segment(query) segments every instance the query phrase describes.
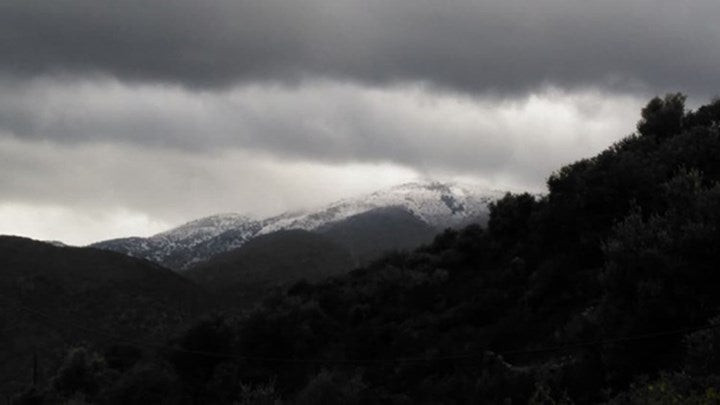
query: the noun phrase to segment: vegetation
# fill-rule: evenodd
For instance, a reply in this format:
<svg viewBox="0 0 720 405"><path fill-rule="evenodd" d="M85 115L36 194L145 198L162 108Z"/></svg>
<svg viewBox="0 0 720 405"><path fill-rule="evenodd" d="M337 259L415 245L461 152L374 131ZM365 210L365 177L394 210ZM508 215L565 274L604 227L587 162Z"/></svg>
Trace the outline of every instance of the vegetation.
<svg viewBox="0 0 720 405"><path fill-rule="evenodd" d="M48 384L26 392L24 399L61 398L113 403L148 402L158 398L179 403L565 403L717 403L720 399L720 293L720 270L720 100L686 113L682 94L652 99L642 113L637 132L596 156L561 168L548 179L548 195L510 194L493 204L487 228L474 225L441 233L431 243L411 252L396 252L350 273L315 283L299 282L266 298L263 305L241 315L218 313L195 324L159 350L145 347L135 362L118 362L89 351L73 351Z"/></svg>
<svg viewBox="0 0 720 405"><path fill-rule="evenodd" d="M246 306L261 300L268 289L303 279L315 281L334 275L345 273L352 265L351 255L346 249L327 237L316 233L298 229L279 231L256 237L237 249L217 255L209 260L188 270L184 275L213 292L216 298L226 306Z"/></svg>
<svg viewBox="0 0 720 405"><path fill-rule="evenodd" d="M124 370L123 364L131 361L138 356L137 350L113 348L119 339L135 339L161 346L166 339L197 318L208 307L209 297L196 285L172 272L151 263L116 253L94 249L59 247L19 237L0 237L0 344L0 395L11 395L29 384L47 382L61 364L66 350L90 344L96 347L99 357L112 366Z"/></svg>
<svg viewBox="0 0 720 405"><path fill-rule="evenodd" d="M365 265L379 258L385 253L390 251L414 248L432 241L438 230L425 223L402 207L386 207L371 210L325 226L318 230L322 234L348 249L356 267Z"/></svg>

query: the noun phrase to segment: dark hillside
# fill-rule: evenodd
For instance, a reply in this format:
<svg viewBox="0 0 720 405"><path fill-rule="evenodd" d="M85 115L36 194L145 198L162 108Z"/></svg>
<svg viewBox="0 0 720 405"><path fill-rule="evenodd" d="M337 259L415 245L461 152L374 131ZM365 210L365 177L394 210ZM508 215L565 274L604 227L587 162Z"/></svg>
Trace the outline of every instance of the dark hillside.
<svg viewBox="0 0 720 405"><path fill-rule="evenodd" d="M2 387L6 389L14 384L27 383L32 377L32 357L36 352L43 372L53 371L59 358L68 347L88 343L101 347L129 338L160 343L178 327L198 315L207 301L207 296L196 285L168 270L146 261L132 258L116 253L88 248L57 247L49 244L19 237L0 236L0 335L3 343L0 348ZM104 335L94 331L108 331Z"/></svg>
<svg viewBox="0 0 720 405"><path fill-rule="evenodd" d="M405 209L400 207L389 207L387 208L380 208L356 215L317 230L320 233L326 236L349 250L356 265L364 265L378 258L385 252L415 248L430 242L438 231L413 215Z"/></svg>
<svg viewBox="0 0 720 405"><path fill-rule="evenodd" d="M348 272L353 267L350 255L346 249L322 235L302 230L288 230L275 232L254 238L239 248L216 256L206 262L186 271L186 276L236 304L251 303L261 298L268 288L302 280L317 281L327 277Z"/></svg>

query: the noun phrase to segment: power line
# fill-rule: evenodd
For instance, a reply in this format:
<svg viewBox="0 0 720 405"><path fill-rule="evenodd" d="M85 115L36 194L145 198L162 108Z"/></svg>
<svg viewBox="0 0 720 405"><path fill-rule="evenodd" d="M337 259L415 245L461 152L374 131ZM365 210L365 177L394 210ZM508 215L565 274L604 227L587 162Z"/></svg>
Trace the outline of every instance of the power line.
<svg viewBox="0 0 720 405"><path fill-rule="evenodd" d="M280 363L313 364L396 364L459 360L482 357L491 351L464 353L455 355L435 356L401 357L396 358L348 359L304 358L273 357L240 355L232 353L226 353L186 349L170 346L163 344L126 338L113 333L67 321L63 322L58 326L53 316L42 311L19 304L18 308L24 311L42 318L55 324L50 326L57 328L67 326L89 333L100 335L114 341L148 349L163 350L209 357L261 362ZM588 347L653 339L662 337L720 328L720 324L712 324L694 327L689 327L635 335L613 338L600 339L532 349L522 349L493 352L502 356L510 356L528 354L536 354L563 351ZM5 297L0 295L2 299L9 300Z"/></svg>

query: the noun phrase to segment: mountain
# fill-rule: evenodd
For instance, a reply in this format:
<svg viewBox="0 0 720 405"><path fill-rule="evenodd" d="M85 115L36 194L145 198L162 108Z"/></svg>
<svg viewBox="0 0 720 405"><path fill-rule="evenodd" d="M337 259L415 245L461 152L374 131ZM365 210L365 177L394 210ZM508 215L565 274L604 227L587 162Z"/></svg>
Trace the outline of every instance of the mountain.
<svg viewBox="0 0 720 405"><path fill-rule="evenodd" d="M504 192L451 183L427 182L414 182L400 185L355 198L342 200L331 204L320 210L292 215L285 215L274 220L263 227L261 233L267 233L280 229L300 229L313 230L358 214L379 208L390 207L401 207L428 225L439 230L449 227L460 227L475 222L486 222L489 203L503 196Z"/></svg>
<svg viewBox="0 0 720 405"><path fill-rule="evenodd" d="M147 238L132 237L99 242L90 246L98 248L115 251L153 261L171 269L181 271L203 262L218 254L237 248L257 236L289 229L318 230L335 235L343 233L327 231L348 218L378 209L391 208L402 210L423 224L422 237L411 236L407 241L398 239L398 246L387 245L378 241L366 240L361 242L355 237L357 246L363 245L362 251L371 245L384 246L391 249L415 246L415 240L427 241L428 229L434 233L448 227L461 227L470 223L487 221L488 204L502 196L504 192L451 183L425 182L417 182L400 185L359 197L339 201L317 210L286 213L274 217L258 220L237 214L222 214L195 220L179 227ZM388 234L409 234L400 230L394 231L390 229L392 220L383 227L384 232L365 232L366 237L372 238ZM363 219L355 219L355 226Z"/></svg>
<svg viewBox="0 0 720 405"><path fill-rule="evenodd" d="M637 133L623 139L599 154L557 169L547 180L547 195L509 194L493 204L488 224L443 232L431 243L414 251L389 255L355 271L314 284L301 283L279 292L241 320L231 315L212 324L202 323L185 336L186 348L198 351L216 350L219 339L234 358L209 364L204 380L177 379L193 396L214 398L222 387L214 376L231 376L230 381L258 381L290 403L444 403L664 404L668 403L717 404L720 379L720 270L720 99L694 112L684 113L684 96L672 95L654 99L643 110ZM200 359L190 357L174 369L193 376ZM198 331L217 338L198 344ZM228 385L227 396L237 392L237 385Z"/></svg>
<svg viewBox="0 0 720 405"><path fill-rule="evenodd" d="M215 292L232 299L233 303L251 302L259 298L268 287L285 284L303 279L316 281L328 276L344 273L352 269L351 254L344 248L327 237L313 232L295 229L296 230L283 230L256 237L239 248L217 255L208 261L190 269L184 273L189 278Z"/></svg>
<svg viewBox="0 0 720 405"><path fill-rule="evenodd" d="M3 343L0 348L0 386L28 377L27 367L35 352L44 367L53 364L67 347L87 343L99 345L121 342L129 337L146 342L162 342L173 331L202 312L208 302L208 296L200 287L169 270L147 261L112 252L89 248L63 247L20 237L0 236L0 328Z"/></svg>
<svg viewBox="0 0 720 405"><path fill-rule="evenodd" d="M437 231L404 208L393 206L373 209L338 221L329 223L311 231L300 229L281 230L257 236L240 247L218 255L182 273L217 294L225 304L234 306L254 303L266 296L269 288L294 282L299 280L318 281L329 276L344 274L381 256L388 251L409 249L431 242Z"/></svg>
<svg viewBox="0 0 720 405"><path fill-rule="evenodd" d="M90 245L95 248L123 253L127 255L146 259L175 270L183 270L196 263L204 261L216 254L224 252L240 246L257 234L263 228L261 223L244 215L234 214L220 214L192 221L171 230L146 238L134 237L115 239L100 242Z"/></svg>
<svg viewBox="0 0 720 405"><path fill-rule="evenodd" d="M394 206L371 209L372 210L351 216L340 221L330 223L319 227L315 231L329 238L347 249L350 253L356 266L364 265L379 257L387 251L411 249L430 242L437 233L437 229L429 225L403 207Z"/></svg>

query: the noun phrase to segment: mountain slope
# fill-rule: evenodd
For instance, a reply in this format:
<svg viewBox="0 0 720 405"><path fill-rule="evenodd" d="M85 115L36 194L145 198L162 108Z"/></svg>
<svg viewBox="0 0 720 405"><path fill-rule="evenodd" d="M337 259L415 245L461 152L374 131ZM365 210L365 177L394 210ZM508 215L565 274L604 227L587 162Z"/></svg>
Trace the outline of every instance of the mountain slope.
<svg viewBox="0 0 720 405"><path fill-rule="evenodd" d="M235 214L221 214L195 220L173 229L147 238L133 237L109 240L89 245L95 248L119 252L130 256L142 258L161 264L166 267L177 270L183 270L198 262L206 260L216 254L224 252L240 246L259 232L262 227L261 223L246 216Z"/></svg>
<svg viewBox="0 0 720 405"><path fill-rule="evenodd" d="M438 230L432 227L411 213L405 207L382 207L351 216L343 220L325 225L315 230L348 249L352 256L356 266L364 265L377 258L387 251L409 249L431 242Z"/></svg>
<svg viewBox="0 0 720 405"><path fill-rule="evenodd" d="M377 209L393 207L402 209L436 232L448 227L460 227L475 222L483 223L487 221L488 204L502 196L502 192L462 185L433 182L423 182L405 184L355 198L342 200L317 210L297 213L288 213L261 220L255 220L239 214L223 214L195 220L179 227L147 238L123 238L94 243L92 247L120 252L131 256L144 258L175 270L185 270L216 255L239 247L256 236L289 229L315 230L328 228L351 217ZM364 233L370 239L360 242L357 236L355 242L364 245L383 245L380 241L371 239L380 234L403 234L402 230L392 230L389 222L382 232ZM415 240L427 241L427 237L418 238L412 237L406 241L399 241L398 245L389 248L415 246Z"/></svg>
<svg viewBox="0 0 720 405"><path fill-rule="evenodd" d="M393 207L402 207L430 226L439 230L449 227L460 227L475 222L486 222L488 213L488 204L503 196L503 192L478 188L450 183L429 182L408 183L355 198L339 201L319 210L281 218L263 227L261 233L268 233L278 229L300 229L313 230L358 214L378 208Z"/></svg>
<svg viewBox="0 0 720 405"><path fill-rule="evenodd" d="M256 237L239 248L216 256L209 261L187 271L184 275L218 293L231 297L234 303L250 302L260 296L265 289L271 286L284 284L302 279L314 281L329 276L344 273L352 269L352 261L348 251L325 236L302 230L284 230Z"/></svg>
<svg viewBox="0 0 720 405"><path fill-rule="evenodd" d="M0 384L4 385L24 376L19 370L24 370L34 351L38 352L44 364L53 363L66 347L90 342L96 344L118 343L114 337L160 342L179 326L202 311L208 297L198 286L167 269L146 261L98 249L61 247L20 237L0 236L0 328L4 342L0 347L0 359L6 360L0 366ZM106 334L95 331L112 331Z"/></svg>

